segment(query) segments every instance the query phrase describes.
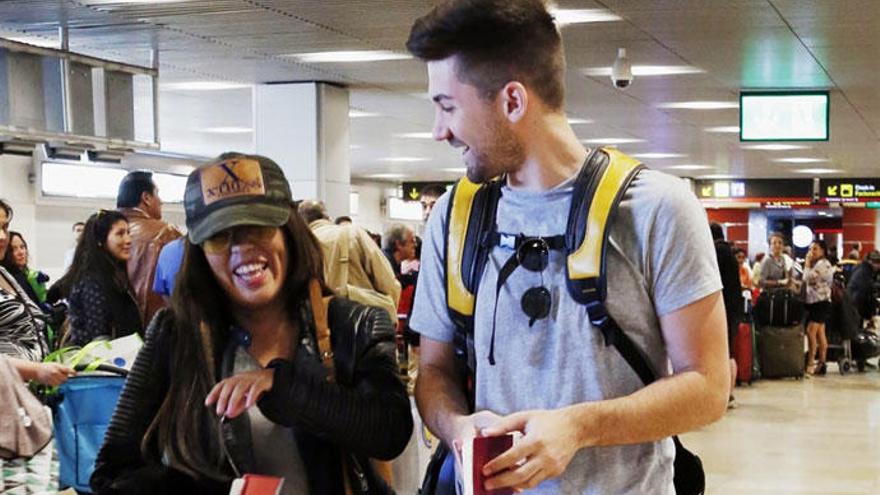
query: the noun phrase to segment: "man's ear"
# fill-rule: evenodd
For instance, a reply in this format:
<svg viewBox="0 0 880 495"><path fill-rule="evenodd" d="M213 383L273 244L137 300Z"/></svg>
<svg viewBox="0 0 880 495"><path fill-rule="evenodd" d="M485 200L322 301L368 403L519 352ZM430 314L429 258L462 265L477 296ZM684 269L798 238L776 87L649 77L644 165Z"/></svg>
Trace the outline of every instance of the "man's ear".
<svg viewBox="0 0 880 495"><path fill-rule="evenodd" d="M513 81L506 84L502 89L500 93L500 102L502 106L502 112L509 121L513 123L519 122L525 115L528 108L529 100L529 95L525 86L521 82Z"/></svg>

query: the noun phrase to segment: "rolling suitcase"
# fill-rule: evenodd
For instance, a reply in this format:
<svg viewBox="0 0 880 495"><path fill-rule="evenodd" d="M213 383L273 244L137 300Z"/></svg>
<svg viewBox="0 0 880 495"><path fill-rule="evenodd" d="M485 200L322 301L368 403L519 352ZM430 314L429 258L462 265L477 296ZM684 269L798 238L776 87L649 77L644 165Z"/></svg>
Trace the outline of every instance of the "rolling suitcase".
<svg viewBox="0 0 880 495"><path fill-rule="evenodd" d="M804 304L795 293L787 289L775 289L762 292L756 303L755 310L755 319L758 324L780 327L790 326L798 324L803 320L804 314Z"/></svg>
<svg viewBox="0 0 880 495"><path fill-rule="evenodd" d="M761 327L758 337L758 345L761 367L762 378L783 378L787 377L802 378L805 370L804 335L802 326L798 325L782 327L768 326Z"/></svg>
<svg viewBox="0 0 880 495"><path fill-rule="evenodd" d="M736 380L738 384L746 383L751 384L753 380L753 335L751 322L744 321L739 323L737 334L735 339L733 352L737 367L737 375Z"/></svg>

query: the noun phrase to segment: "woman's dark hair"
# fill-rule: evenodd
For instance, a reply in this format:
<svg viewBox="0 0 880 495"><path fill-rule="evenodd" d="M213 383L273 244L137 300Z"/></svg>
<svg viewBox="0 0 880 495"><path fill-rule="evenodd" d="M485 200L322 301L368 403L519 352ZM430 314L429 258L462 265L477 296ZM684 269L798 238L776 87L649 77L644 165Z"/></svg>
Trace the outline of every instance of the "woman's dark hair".
<svg viewBox="0 0 880 495"><path fill-rule="evenodd" d="M827 257L828 253L828 247L826 241L821 239L816 239L812 241L812 244L817 244L815 245L819 246L822 251L823 257Z"/></svg>
<svg viewBox="0 0 880 495"><path fill-rule="evenodd" d="M17 237L20 239L26 249L29 248L27 244L21 233L14 231L9 231L8 236L8 245L7 250L4 257L2 261L2 265L8 270L10 269L21 270L21 267L16 266L12 252L12 248L11 245L14 238Z"/></svg>
<svg viewBox="0 0 880 495"><path fill-rule="evenodd" d="M449 0L442 3L414 23L406 47L414 56L426 61L442 60L452 56L458 56L457 78L477 88L482 98L492 101L507 82L518 81L537 94L550 109L559 110L564 104L565 60L561 38L553 19L542 0Z"/></svg>
<svg viewBox="0 0 880 495"><path fill-rule="evenodd" d="M91 215L86 223L81 241L76 248L72 264L66 273L57 283L64 297L69 296L71 288L86 277L96 277L102 282L123 291L128 291L130 287L125 262L117 259L106 249L105 244L114 224L120 221L128 222L127 218L120 212L113 210L102 210Z"/></svg>
<svg viewBox="0 0 880 495"><path fill-rule="evenodd" d="M141 446L144 456L155 446L159 449L155 454L164 458L175 468L193 475L222 479L227 478L222 469L224 462L218 443L218 419L202 402L216 382L216 373L228 340L230 327L234 322L229 298L217 282L201 246L192 244L187 238L182 263L171 299L174 322L173 343L170 347L171 374L174 378L159 409L145 433ZM320 245L296 210L292 209L288 222L280 227L284 235L288 259L286 278L282 289L292 319L299 320L298 313L303 301L308 300L308 284L311 279L317 279L326 295L330 293L324 284L322 254Z"/></svg>

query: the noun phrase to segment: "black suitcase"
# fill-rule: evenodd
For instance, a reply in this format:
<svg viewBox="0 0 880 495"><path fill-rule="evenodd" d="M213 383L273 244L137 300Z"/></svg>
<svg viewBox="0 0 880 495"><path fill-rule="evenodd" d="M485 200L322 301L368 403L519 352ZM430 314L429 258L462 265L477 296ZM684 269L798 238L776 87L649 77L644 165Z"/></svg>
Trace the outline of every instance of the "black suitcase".
<svg viewBox="0 0 880 495"><path fill-rule="evenodd" d="M754 310L756 322L765 326L784 327L796 325L801 323L804 317L804 303L800 300L799 296L790 290L786 289L773 289L762 292L758 299Z"/></svg>
<svg viewBox="0 0 880 495"><path fill-rule="evenodd" d="M784 327L770 326L761 327L757 338L761 367L762 378L784 378L789 377L802 378L805 370L804 333L801 325Z"/></svg>

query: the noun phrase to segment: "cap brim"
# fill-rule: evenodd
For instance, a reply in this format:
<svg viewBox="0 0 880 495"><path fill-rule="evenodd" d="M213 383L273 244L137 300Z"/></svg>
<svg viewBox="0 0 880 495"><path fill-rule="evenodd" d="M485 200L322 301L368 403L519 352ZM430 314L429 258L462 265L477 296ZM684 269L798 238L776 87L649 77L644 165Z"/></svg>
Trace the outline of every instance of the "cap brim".
<svg viewBox="0 0 880 495"><path fill-rule="evenodd" d="M287 222L292 212L292 208L273 205L240 204L242 205L232 205L212 212L199 222L199 226L190 230L188 234L190 242L194 244L201 244L212 236L226 229L239 226L250 225L276 227L283 225Z"/></svg>

